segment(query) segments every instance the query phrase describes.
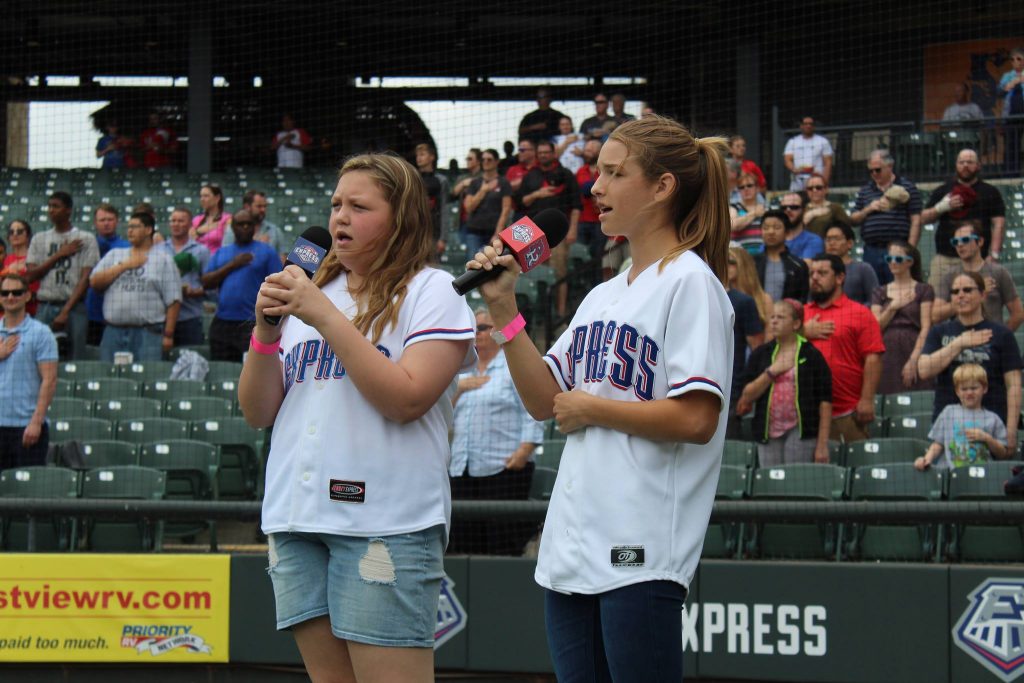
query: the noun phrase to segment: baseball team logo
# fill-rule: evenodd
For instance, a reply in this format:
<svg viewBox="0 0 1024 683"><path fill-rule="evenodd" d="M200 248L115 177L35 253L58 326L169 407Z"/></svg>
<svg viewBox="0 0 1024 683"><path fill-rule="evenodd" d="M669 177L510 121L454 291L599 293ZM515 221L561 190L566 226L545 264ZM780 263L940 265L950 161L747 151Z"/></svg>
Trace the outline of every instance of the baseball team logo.
<svg viewBox="0 0 1024 683"><path fill-rule="evenodd" d="M522 224L517 224L511 227L512 233L512 237L517 241L526 244L533 240L533 230L528 225Z"/></svg>
<svg viewBox="0 0 1024 683"><path fill-rule="evenodd" d="M538 243L527 251L524 255L527 270L531 269L539 263L544 253L544 248L546 246L542 243Z"/></svg>
<svg viewBox="0 0 1024 683"><path fill-rule="evenodd" d="M1024 579L1012 579L989 578L978 586L968 597L971 602L952 630L954 644L961 649L996 676L1008 683L1024 675Z"/></svg>
<svg viewBox="0 0 1024 683"><path fill-rule="evenodd" d="M319 255L312 247L305 245L296 246L292 253L299 262L310 264L315 264L319 262Z"/></svg>
<svg viewBox="0 0 1024 683"><path fill-rule="evenodd" d="M467 615L454 590L455 584L446 574L442 579L437 612L434 649L436 650L458 633L465 629L467 622Z"/></svg>

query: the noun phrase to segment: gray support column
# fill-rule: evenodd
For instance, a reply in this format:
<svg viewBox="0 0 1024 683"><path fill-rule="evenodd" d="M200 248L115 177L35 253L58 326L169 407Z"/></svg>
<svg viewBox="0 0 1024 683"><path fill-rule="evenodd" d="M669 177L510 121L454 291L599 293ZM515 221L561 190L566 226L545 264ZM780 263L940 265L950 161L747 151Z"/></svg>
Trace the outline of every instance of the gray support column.
<svg viewBox="0 0 1024 683"><path fill-rule="evenodd" d="M213 14L205 3L193 2L192 22L189 31L189 43L188 146L188 160L187 169L189 173L205 173L210 171L212 158L212 102L213 98L212 79L213 72L212 27Z"/></svg>
<svg viewBox="0 0 1024 683"><path fill-rule="evenodd" d="M756 41L744 41L736 47L736 131L745 138L747 150L746 155L763 168L768 160L764 158L764 153L761 142L761 104L760 81L760 44Z"/></svg>

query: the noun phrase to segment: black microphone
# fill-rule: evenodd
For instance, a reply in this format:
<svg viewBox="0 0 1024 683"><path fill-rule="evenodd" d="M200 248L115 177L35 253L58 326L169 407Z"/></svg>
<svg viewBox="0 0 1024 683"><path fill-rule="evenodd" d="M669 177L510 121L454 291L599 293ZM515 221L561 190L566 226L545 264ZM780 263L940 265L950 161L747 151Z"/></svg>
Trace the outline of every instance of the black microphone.
<svg viewBox="0 0 1024 683"><path fill-rule="evenodd" d="M295 265L303 269L310 278L312 278L332 245L333 238L325 228L318 226L313 226L306 229L296 241L284 265ZM281 322L281 316L264 315L265 323L276 326Z"/></svg>
<svg viewBox="0 0 1024 683"><path fill-rule="evenodd" d="M560 244L567 234L569 226L568 220L563 212L553 208L542 211L532 220L526 217L520 219L500 233L499 237L505 246L505 251L512 253L524 273L549 259L553 248ZM452 284L458 294L463 295L496 278L507 269L496 264L491 270L477 269L470 269L455 279Z"/></svg>

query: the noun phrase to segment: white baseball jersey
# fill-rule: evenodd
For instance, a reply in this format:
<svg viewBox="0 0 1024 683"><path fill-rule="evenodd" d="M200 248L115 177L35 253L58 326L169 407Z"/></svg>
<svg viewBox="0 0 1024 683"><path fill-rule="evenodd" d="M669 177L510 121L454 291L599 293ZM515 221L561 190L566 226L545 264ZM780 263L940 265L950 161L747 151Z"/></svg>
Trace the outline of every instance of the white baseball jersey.
<svg viewBox="0 0 1024 683"><path fill-rule="evenodd" d="M687 251L659 271L660 262L651 265L629 285L625 273L595 288L585 299L567 330L544 358L563 391L577 389L611 400L634 402L676 397L694 390L710 392L722 400L715 436L706 445L654 441L593 425L568 436L544 526L535 578L540 585L561 592L593 594L644 581L670 580L688 587L698 563L717 487L728 412L733 352L733 309L721 283L699 256Z"/></svg>
<svg viewBox="0 0 1024 683"><path fill-rule="evenodd" d="M345 367L316 329L293 317L285 320L281 343L285 397L276 417L267 469L262 525L263 532L302 531L369 537L411 532L450 522L451 508L447 468L450 455L448 435L453 415L454 382L424 416L403 426L382 416L348 379ZM451 275L428 267L413 278L399 313L397 326L387 328L376 347L395 363L410 345L429 340L474 340L475 320L469 305L453 291ZM358 309L347 289L347 276L343 273L322 290L350 320ZM471 344L462 369L471 367L477 358Z"/></svg>

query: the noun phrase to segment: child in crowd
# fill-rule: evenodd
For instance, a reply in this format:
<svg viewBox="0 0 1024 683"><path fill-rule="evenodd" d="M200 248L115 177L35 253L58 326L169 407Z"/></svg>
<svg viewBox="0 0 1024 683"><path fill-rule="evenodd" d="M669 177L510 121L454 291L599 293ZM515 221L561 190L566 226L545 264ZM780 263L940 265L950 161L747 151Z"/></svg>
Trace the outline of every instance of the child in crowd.
<svg viewBox="0 0 1024 683"><path fill-rule="evenodd" d="M960 403L946 406L939 415L928 434L932 443L924 455L917 458L914 464L918 470L923 470L932 465L943 468L951 468L987 462L992 458L1005 459L1012 452L1007 445L1007 430L999 415L981 407L982 398L988 389L988 378L983 367L976 364L963 364L954 371L953 380L955 391Z"/></svg>

